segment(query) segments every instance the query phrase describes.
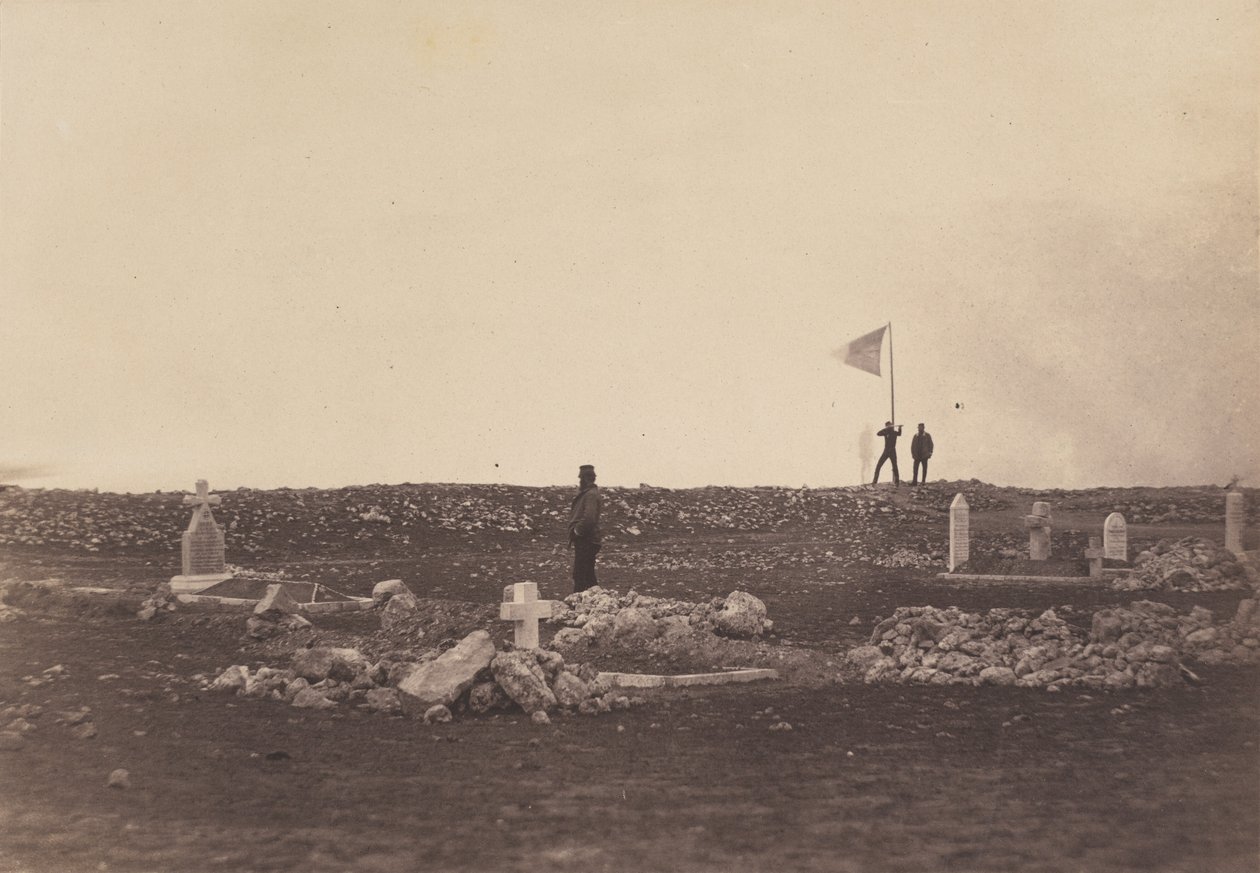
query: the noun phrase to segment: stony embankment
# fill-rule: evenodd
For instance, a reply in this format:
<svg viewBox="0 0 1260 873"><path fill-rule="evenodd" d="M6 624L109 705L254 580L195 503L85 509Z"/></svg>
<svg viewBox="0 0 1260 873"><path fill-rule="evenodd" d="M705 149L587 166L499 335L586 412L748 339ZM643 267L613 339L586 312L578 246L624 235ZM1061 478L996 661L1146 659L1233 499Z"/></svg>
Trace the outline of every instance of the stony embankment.
<svg viewBox="0 0 1260 873"><path fill-rule="evenodd" d="M1035 615L1012 609L994 609L978 614L954 608L902 607L875 627L868 645L852 649L845 658L849 669L869 683L980 684L1044 687L1053 691L1067 686L1106 689L1160 686L1194 678L1186 663L1253 663L1260 660L1260 611L1255 600L1245 600L1232 619L1218 622L1212 612L1198 606L1184 614L1165 604L1144 601L1092 614L1088 629L1068 621L1086 618L1068 605Z"/></svg>

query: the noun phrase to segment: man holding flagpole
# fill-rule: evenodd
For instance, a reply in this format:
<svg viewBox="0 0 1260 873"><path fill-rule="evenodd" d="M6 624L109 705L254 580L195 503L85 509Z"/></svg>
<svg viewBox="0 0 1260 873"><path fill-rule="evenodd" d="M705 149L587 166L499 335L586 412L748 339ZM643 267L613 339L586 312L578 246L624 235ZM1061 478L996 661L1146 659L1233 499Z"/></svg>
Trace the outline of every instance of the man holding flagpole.
<svg viewBox="0 0 1260 873"><path fill-rule="evenodd" d="M889 349L889 375L891 420L887 421L884 428L876 433L885 439L884 451L876 465L873 484L877 484L881 468L885 461L891 461L894 484L899 487L899 473L896 454L896 440L901 434L902 426L893 424L895 417L895 384L893 374L893 355L891 322L848 343L846 347L837 351L836 355L848 365L880 377L883 339L887 336Z"/></svg>
<svg viewBox="0 0 1260 873"><path fill-rule="evenodd" d="M894 426L892 421L886 421L884 428L877 432L877 436L883 437L885 441L884 451L876 465L874 477L872 484L877 484L882 466L886 460L891 462L892 473L895 487L899 487L899 475L896 452L896 442L902 431L902 425Z"/></svg>

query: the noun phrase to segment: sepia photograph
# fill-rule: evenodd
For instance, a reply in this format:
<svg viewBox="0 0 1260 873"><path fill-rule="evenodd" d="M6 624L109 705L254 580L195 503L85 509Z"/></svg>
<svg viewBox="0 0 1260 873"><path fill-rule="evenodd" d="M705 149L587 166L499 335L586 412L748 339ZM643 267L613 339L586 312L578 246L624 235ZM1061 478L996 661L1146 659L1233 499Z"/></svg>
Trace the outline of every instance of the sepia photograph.
<svg viewBox="0 0 1260 873"><path fill-rule="evenodd" d="M534 3L434 0L0 0L0 873L598 873L1256 873L1260 862L1260 7L1256 0L1055 0Z"/></svg>

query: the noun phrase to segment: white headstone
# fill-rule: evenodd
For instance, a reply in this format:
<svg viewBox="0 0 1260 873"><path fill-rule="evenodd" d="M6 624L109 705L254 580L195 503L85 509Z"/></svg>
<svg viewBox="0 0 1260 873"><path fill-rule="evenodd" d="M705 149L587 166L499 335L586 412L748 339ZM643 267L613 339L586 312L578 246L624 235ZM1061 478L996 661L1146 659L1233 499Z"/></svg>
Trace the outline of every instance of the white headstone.
<svg viewBox="0 0 1260 873"><path fill-rule="evenodd" d="M514 643L517 648L537 649L539 645L539 636L538 623L540 619L549 618L552 614L554 601L539 601L537 583L516 583L504 588L504 601L501 605L501 619L514 621Z"/></svg>
<svg viewBox="0 0 1260 873"><path fill-rule="evenodd" d="M1033 504L1031 515L1025 516L1025 526L1029 529L1030 545L1030 560L1047 560L1051 553L1051 523L1049 502L1038 501Z"/></svg>
<svg viewBox="0 0 1260 873"><path fill-rule="evenodd" d="M183 503L193 506L194 510L188 526L181 539L182 573L171 580L172 591L176 593L194 593L232 577L226 572L225 559L225 541L223 529L215 522L210 506L221 503L221 497L208 494L208 484L206 480L197 480L196 485L196 494L184 497Z"/></svg>
<svg viewBox="0 0 1260 873"><path fill-rule="evenodd" d="M969 557L969 505L962 493L957 493L950 507L949 568L951 572L957 567L968 561Z"/></svg>
<svg viewBox="0 0 1260 873"><path fill-rule="evenodd" d="M1229 491L1226 495L1225 518L1225 547L1237 556L1243 553L1243 531L1245 523L1245 513L1244 498L1241 492L1235 491Z"/></svg>
<svg viewBox="0 0 1260 873"><path fill-rule="evenodd" d="M1128 560L1127 533L1127 523L1125 518L1120 512L1113 512L1105 518L1103 534L1103 543L1104 555L1106 559Z"/></svg>

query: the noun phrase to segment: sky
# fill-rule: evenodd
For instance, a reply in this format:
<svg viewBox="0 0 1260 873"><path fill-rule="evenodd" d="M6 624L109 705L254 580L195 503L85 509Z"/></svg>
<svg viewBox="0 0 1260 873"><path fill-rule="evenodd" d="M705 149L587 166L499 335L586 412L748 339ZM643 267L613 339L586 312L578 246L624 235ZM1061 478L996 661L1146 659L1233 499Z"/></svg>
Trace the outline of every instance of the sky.
<svg viewBox="0 0 1260 873"><path fill-rule="evenodd" d="M1257 159L1260 9L1255 2L797 2L769 3L189 2L4 0L0 23L0 480L25 486L178 491L205 477L213 490L413 482L575 484L579 464L595 463L602 484L846 486L870 477L894 388L902 473L910 478L909 433L922 421L936 442L930 476L1036 488L1260 482L1260 293ZM880 377L843 365L834 352L885 323L893 326Z"/></svg>

